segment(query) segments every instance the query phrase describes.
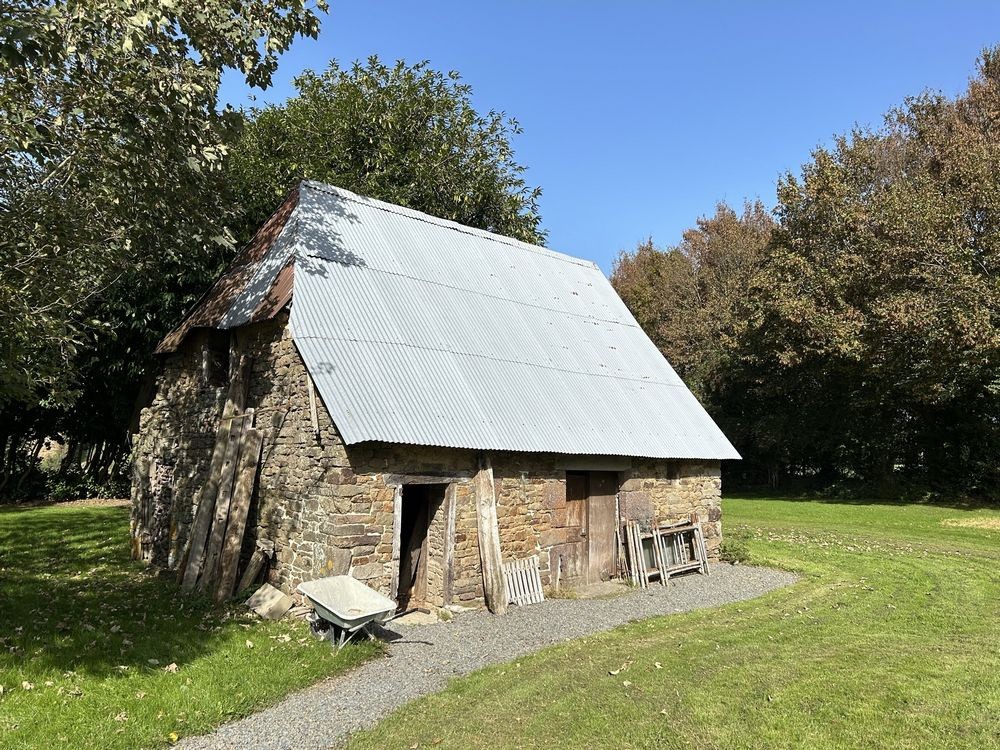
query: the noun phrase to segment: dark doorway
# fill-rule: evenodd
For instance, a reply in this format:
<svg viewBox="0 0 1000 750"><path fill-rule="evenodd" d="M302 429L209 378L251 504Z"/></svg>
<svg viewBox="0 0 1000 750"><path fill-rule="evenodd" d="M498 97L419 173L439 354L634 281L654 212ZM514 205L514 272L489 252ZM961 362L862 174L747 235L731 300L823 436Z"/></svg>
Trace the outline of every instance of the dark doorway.
<svg viewBox="0 0 1000 750"><path fill-rule="evenodd" d="M444 500L446 485L429 484L403 486L400 529L399 581L397 595L399 609L421 606L427 603L428 595L429 532L431 523Z"/></svg>

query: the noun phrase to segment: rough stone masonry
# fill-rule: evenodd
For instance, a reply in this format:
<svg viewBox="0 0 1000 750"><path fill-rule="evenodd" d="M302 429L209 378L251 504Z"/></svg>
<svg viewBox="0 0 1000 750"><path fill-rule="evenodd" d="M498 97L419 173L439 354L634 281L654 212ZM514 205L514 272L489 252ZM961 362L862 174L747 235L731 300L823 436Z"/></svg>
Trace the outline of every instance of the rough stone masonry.
<svg viewBox="0 0 1000 750"><path fill-rule="evenodd" d="M219 377L219 359L233 335L252 361L247 406L254 408L256 424L267 431L243 554L249 558L257 538L275 542L275 556L268 574L269 582L290 593L299 582L331 574L337 550L350 550L352 575L386 594L393 593L393 538L397 487L439 479L448 486L444 502L430 507L426 537L426 604L481 604L483 596L472 481L480 454L470 450L378 443L345 445L317 395L316 425L310 403L312 383L289 332L287 312L271 320L232 331L196 330L164 362L153 402L142 412L134 453L133 532L150 564L174 569L179 563L194 514L197 489L205 481L226 393L226 377ZM558 557L567 565L560 572L569 584L585 575L573 562L582 543L579 519L567 500L567 469L586 465L582 458L540 453L494 452L492 456L502 557L506 560L539 554L543 585L553 582ZM633 458L616 460L618 519L676 521L696 514L701 521L710 558L717 557L721 539L720 462ZM609 466L609 461L593 457L596 465Z"/></svg>

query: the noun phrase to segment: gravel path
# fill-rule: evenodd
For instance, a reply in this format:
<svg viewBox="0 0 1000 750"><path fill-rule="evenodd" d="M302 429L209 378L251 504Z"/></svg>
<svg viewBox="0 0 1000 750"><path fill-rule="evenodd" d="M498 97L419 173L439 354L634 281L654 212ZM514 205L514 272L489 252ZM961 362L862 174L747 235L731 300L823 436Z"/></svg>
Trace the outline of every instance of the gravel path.
<svg viewBox="0 0 1000 750"><path fill-rule="evenodd" d="M751 598L797 581L796 575L772 569L721 564L714 566L710 577L691 575L676 579L667 587L654 586L605 599L552 600L523 608L513 607L505 618L479 611L460 613L449 623L404 626L393 623L390 627L402 637L388 645L389 658L376 659L343 676L323 682L292 695L271 708L223 726L210 735L189 738L176 745L187 750L246 748L293 750L336 747L353 731L371 726L397 708L422 695L441 690L451 678L491 664L508 661L551 644L612 628L636 619L715 606Z"/></svg>

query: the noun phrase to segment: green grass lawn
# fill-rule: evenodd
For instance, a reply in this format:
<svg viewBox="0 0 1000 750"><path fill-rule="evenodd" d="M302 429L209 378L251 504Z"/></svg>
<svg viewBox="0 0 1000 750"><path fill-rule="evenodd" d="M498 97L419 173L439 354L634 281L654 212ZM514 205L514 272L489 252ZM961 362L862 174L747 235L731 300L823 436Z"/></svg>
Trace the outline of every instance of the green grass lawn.
<svg viewBox="0 0 1000 750"><path fill-rule="evenodd" d="M181 596L172 580L156 577L128 559L128 510L121 507L54 506L0 511L0 748L136 748L164 746L179 736L201 733L224 721L251 713L294 689L350 667L377 652L373 645L348 646L338 655L327 643L314 640L301 620L264 623L237 606L214 609L208 601Z"/></svg>
<svg viewBox="0 0 1000 750"><path fill-rule="evenodd" d="M798 571L800 583L755 600L716 609L637 622L611 632L557 646L511 664L489 668L452 682L445 691L408 705L370 731L354 736L350 748L681 748L1000 748L1000 512L928 506L730 498L724 504L725 533L746 538L753 562Z"/></svg>

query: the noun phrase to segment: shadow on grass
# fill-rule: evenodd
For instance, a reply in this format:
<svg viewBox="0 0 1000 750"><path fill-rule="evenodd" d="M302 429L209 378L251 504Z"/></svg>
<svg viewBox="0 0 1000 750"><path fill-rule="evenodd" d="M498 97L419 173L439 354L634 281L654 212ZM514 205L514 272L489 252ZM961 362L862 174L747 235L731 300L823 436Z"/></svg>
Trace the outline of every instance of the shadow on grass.
<svg viewBox="0 0 1000 750"><path fill-rule="evenodd" d="M213 609L209 599L182 596L172 578L159 577L128 559L128 508L117 507L37 508L0 509L0 666L12 667L30 662L32 670L74 671L100 677L133 669L158 669L171 662L187 663L212 650L225 612Z"/></svg>

